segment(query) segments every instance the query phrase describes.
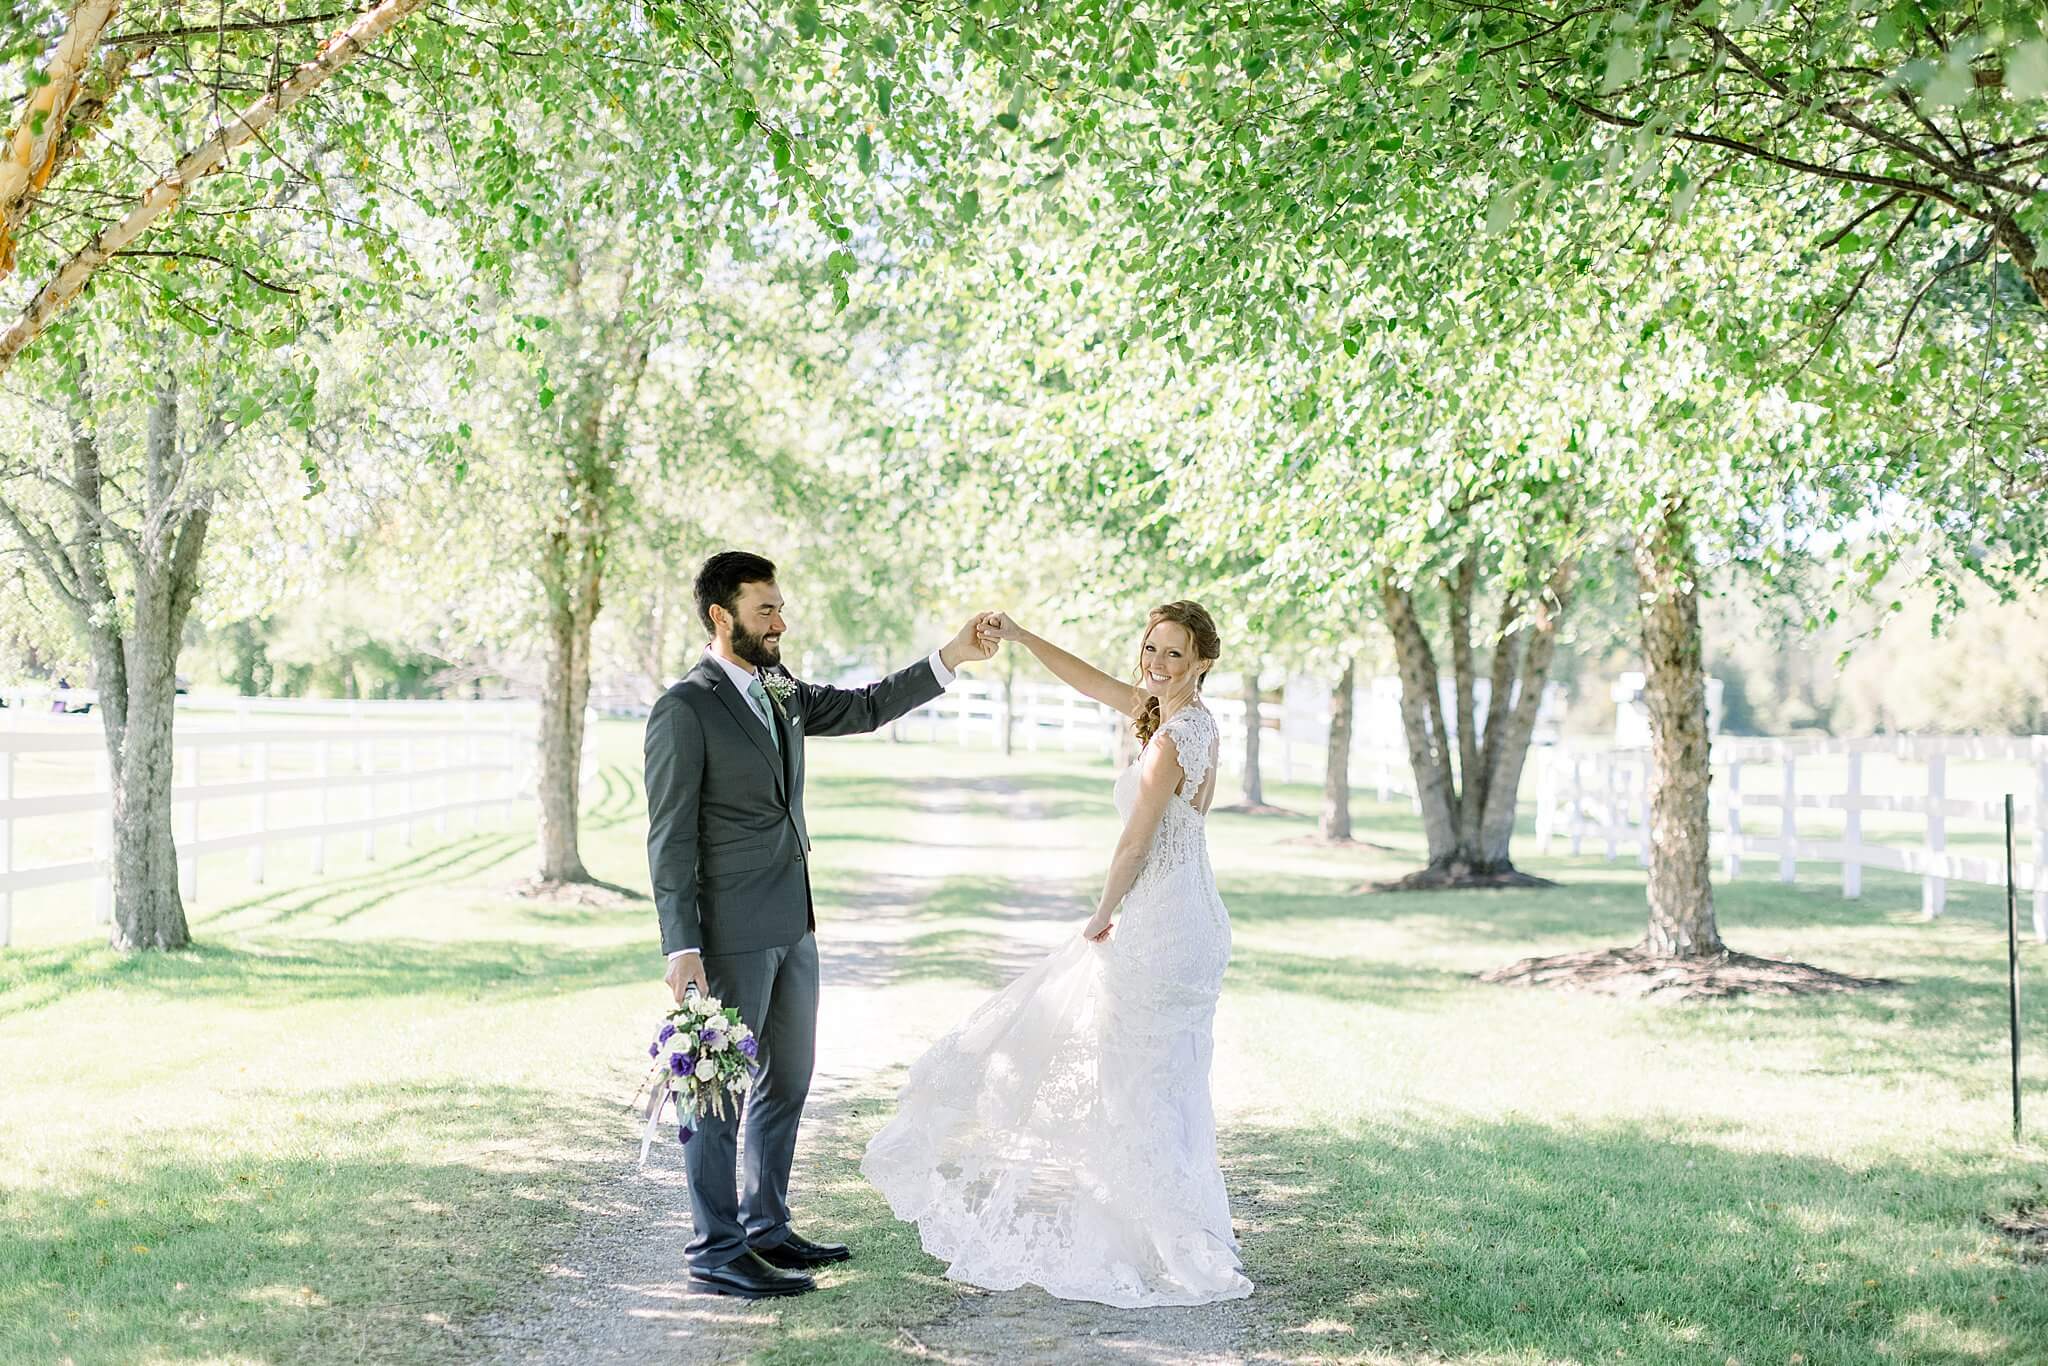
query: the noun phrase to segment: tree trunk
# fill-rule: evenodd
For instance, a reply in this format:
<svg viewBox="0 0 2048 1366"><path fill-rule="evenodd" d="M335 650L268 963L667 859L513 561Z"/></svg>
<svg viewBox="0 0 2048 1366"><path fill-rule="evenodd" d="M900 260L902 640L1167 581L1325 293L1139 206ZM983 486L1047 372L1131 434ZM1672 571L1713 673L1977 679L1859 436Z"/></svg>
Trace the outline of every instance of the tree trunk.
<svg viewBox="0 0 2048 1366"><path fill-rule="evenodd" d="M1688 958L1711 956L1722 952L1709 877L1709 748L1696 564L1682 505L1668 510L1652 534L1637 544L1635 558L1644 593L1641 620L1647 679L1645 693L1651 730L1650 853L1647 948L1656 955Z"/></svg>
<svg viewBox="0 0 2048 1366"><path fill-rule="evenodd" d="M199 564L208 531L213 494L195 487L180 443L178 390L174 378L163 379L148 420L137 527L124 526L105 511L106 480L85 368L77 369L68 481L46 475L46 481L67 493L75 517L68 537L11 501L0 487L0 515L88 643L106 746L113 842L108 871L114 905L110 944L121 950L182 948L191 941L179 888L170 814L176 669L183 629L197 590ZM110 573L109 560L118 556L128 569L120 579Z"/></svg>
<svg viewBox="0 0 2048 1366"><path fill-rule="evenodd" d="M647 362L649 343L647 337L627 334L622 342L585 366L569 400L577 417L568 434L568 449L560 452L562 518L550 531L537 569L544 593L548 644L541 708L537 782L540 865L536 880L542 885L593 881L580 856L580 773L590 681L592 632L602 604L602 581L612 535L629 495L620 482L630 419ZM599 337L622 332L630 274L610 318L584 318ZM565 285L572 298L579 298L584 276L572 257Z"/></svg>
<svg viewBox="0 0 2048 1366"><path fill-rule="evenodd" d="M1498 692L1490 701L1483 762L1485 788L1475 868L1495 875L1513 870L1510 848L1516 818L1519 786L1555 652L1558 631L1570 587L1571 569L1566 565L1552 574L1544 598L1533 605L1533 622L1510 632L1504 628L1491 686Z"/></svg>
<svg viewBox="0 0 2048 1366"><path fill-rule="evenodd" d="M1356 659L1349 658L1332 696L1322 812L1319 823L1319 834L1324 840L1349 842L1352 838L1350 806L1349 762L1352 740Z"/></svg>
<svg viewBox="0 0 2048 1366"><path fill-rule="evenodd" d="M1482 771L1479 749L1480 741L1476 696L1476 671L1471 636L1471 610L1477 582L1477 557L1468 550L1443 585L1446 594L1456 710L1455 738L1458 754L1458 783L1454 808L1456 815L1456 861L1467 864L1477 850L1484 788L1477 780Z"/></svg>
<svg viewBox="0 0 2048 1366"><path fill-rule="evenodd" d="M173 838L171 793L173 772L176 640L165 640L166 623L159 612L144 621L140 598L134 632L128 638L129 667L124 723L116 721L112 709L102 709L112 778L112 857L113 923L109 942L119 950L176 949L189 945L190 934L180 892L177 856Z"/></svg>
<svg viewBox="0 0 2048 1366"><path fill-rule="evenodd" d="M1262 724L1261 680L1256 670L1248 670L1245 675L1246 730L1242 781L1243 801L1246 806L1255 809L1264 806L1260 751Z"/></svg>
<svg viewBox="0 0 2048 1366"><path fill-rule="evenodd" d="M1450 856L1456 846L1455 787L1448 744L1442 725L1438 672L1432 652L1415 611L1412 593L1383 578L1380 586L1385 621L1393 641L1401 687L1401 716L1418 797L1431 867Z"/></svg>
<svg viewBox="0 0 2048 1366"><path fill-rule="evenodd" d="M1552 660L1571 570L1564 566L1553 574L1540 601L1526 606L1533 623L1519 627L1526 605L1512 596L1501 604L1501 626L1489 673L1489 696L1482 725L1477 704L1475 655L1470 640L1471 601L1476 591L1476 561L1469 557L1442 583L1448 600L1458 713L1457 764L1453 772L1449 731L1442 711L1439 673L1410 592L1383 581L1380 591L1402 681L1402 716L1423 813L1429 865L1406 881L1417 887L1453 885L1469 879L1529 881L1515 871L1510 854L1519 784Z"/></svg>
<svg viewBox="0 0 2048 1366"><path fill-rule="evenodd" d="M587 882L591 878L580 857L579 831L581 762L590 680L590 650L593 629L600 605L602 554L586 526L578 534L557 533L549 567L557 577L549 586L548 649L541 707L537 784L541 862L538 877L544 883Z"/></svg>

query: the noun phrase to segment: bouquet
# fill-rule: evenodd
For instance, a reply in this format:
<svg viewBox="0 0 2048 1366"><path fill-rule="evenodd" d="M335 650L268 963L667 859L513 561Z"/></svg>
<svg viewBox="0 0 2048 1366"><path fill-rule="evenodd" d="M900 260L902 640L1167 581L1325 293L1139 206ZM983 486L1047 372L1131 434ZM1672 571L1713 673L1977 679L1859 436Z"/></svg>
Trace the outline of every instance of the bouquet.
<svg viewBox="0 0 2048 1366"><path fill-rule="evenodd" d="M758 1072L758 1042L736 1009L691 990L681 1005L668 1014L647 1051L654 1064L641 1088L650 1094L640 1162L643 1166L670 1099L675 1102L678 1143L688 1143L702 1115L711 1114L722 1119L736 1115Z"/></svg>

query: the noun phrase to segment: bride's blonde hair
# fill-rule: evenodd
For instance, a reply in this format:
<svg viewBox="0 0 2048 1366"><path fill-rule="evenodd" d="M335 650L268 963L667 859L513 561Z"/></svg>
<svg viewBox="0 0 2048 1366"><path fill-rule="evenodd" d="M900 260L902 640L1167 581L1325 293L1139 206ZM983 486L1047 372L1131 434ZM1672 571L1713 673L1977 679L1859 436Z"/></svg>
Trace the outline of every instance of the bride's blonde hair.
<svg viewBox="0 0 2048 1366"><path fill-rule="evenodd" d="M1155 606L1149 614L1137 648L1137 680L1142 681L1144 674L1144 644L1154 628L1163 622L1173 622L1188 631L1198 659L1212 666L1220 656L1220 636L1212 619L1203 607L1189 599ZM1134 723L1134 732L1141 746L1148 743L1161 724L1160 702L1157 696L1147 694L1144 705Z"/></svg>

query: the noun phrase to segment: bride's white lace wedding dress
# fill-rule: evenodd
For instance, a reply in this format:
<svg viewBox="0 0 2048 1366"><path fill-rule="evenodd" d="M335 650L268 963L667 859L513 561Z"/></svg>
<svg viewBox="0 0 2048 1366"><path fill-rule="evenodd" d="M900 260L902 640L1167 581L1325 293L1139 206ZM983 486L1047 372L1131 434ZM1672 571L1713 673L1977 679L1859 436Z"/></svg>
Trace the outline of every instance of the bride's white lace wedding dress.
<svg viewBox="0 0 2048 1366"><path fill-rule="evenodd" d="M1230 950L1229 922L1208 857L1203 814L1191 803L1216 760L1218 733L1214 716L1192 705L1167 721L1186 778L1170 799L1149 855L1107 943L1076 938L984 1003L913 1065L896 1115L868 1146L861 1168L901 1219L917 1222L925 1250L948 1263L947 1277L996 1291L1033 1283L1057 1296L1129 1307L1194 1304L1248 1296L1218 1164L1210 1089L1213 1019ZM1135 763L1116 780L1116 807L1127 821L1140 785Z"/></svg>

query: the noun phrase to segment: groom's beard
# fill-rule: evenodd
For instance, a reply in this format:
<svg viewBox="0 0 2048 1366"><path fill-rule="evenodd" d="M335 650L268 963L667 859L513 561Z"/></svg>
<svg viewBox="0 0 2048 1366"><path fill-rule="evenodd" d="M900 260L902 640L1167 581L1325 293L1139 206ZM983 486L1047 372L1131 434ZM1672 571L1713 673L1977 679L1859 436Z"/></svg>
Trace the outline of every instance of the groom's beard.
<svg viewBox="0 0 2048 1366"><path fill-rule="evenodd" d="M758 635L751 633L740 623L736 621L732 625L731 644L735 657L760 669L780 666L779 640L769 640L765 634Z"/></svg>

